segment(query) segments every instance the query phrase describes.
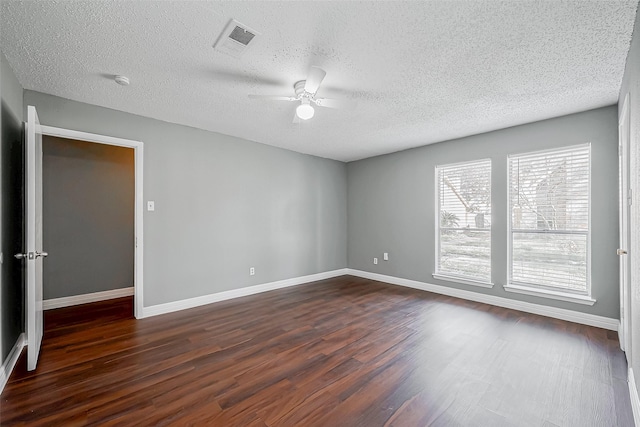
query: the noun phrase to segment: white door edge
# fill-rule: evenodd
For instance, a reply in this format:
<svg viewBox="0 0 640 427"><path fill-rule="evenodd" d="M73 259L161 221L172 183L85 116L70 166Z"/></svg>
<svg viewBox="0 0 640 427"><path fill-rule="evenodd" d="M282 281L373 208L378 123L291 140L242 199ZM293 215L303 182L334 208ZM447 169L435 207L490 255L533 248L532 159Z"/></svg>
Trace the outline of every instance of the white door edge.
<svg viewBox="0 0 640 427"><path fill-rule="evenodd" d="M43 334L42 289L42 265L43 259L38 255L42 250L42 139L41 128L35 107L29 106L27 110L27 121L25 125L25 214L25 251L23 256L26 275L25 298L25 320L27 332L27 371L36 370Z"/></svg>
<svg viewBox="0 0 640 427"><path fill-rule="evenodd" d="M630 129L629 94L627 93L623 101L622 112L619 119L619 131L620 187L620 243L619 241L620 248L629 252L630 238L630 210L627 198L630 185L629 165L630 155ZM630 260L627 255L621 255L620 266L620 329L619 335L621 347L625 352L628 362L631 362L631 357L632 345L631 341L630 308Z"/></svg>

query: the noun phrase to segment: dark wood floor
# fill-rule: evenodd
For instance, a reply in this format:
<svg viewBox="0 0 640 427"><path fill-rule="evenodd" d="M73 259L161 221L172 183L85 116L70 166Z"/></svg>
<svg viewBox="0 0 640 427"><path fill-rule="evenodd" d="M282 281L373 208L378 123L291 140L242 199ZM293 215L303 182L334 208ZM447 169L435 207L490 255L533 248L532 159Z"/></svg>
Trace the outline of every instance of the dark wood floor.
<svg viewBox="0 0 640 427"><path fill-rule="evenodd" d="M132 319L132 299L114 300L46 312L46 330L38 370L26 373L24 353L1 397L0 425L100 425L319 426L633 426L626 381L626 363L614 332L346 276L310 284L256 295L138 321Z"/></svg>

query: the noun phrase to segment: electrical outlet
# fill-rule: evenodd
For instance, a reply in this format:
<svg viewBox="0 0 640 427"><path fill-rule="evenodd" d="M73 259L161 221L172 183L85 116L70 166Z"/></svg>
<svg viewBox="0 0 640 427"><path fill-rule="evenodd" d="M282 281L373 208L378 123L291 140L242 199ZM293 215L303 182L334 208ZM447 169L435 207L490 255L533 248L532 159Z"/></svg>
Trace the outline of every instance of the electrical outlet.
<svg viewBox="0 0 640 427"><path fill-rule="evenodd" d="M388 253L384 253L383 255L383 259L386 261L390 260L389 259Z"/></svg>
<svg viewBox="0 0 640 427"><path fill-rule="evenodd" d="M251 266L249 274L252 276L255 275L255 269L256 268L252 267Z"/></svg>
<svg viewBox="0 0 640 427"><path fill-rule="evenodd" d="M378 264L378 258L374 258L373 261L374 264Z"/></svg>

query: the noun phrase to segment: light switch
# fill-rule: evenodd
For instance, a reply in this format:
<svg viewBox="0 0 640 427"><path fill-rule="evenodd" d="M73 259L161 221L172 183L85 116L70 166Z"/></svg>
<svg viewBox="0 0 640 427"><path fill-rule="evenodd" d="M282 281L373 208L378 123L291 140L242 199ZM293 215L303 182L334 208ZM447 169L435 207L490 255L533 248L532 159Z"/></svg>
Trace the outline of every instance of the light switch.
<svg viewBox="0 0 640 427"><path fill-rule="evenodd" d="M149 211L153 211L155 210L155 206L154 201L148 201L147 204L147 210Z"/></svg>

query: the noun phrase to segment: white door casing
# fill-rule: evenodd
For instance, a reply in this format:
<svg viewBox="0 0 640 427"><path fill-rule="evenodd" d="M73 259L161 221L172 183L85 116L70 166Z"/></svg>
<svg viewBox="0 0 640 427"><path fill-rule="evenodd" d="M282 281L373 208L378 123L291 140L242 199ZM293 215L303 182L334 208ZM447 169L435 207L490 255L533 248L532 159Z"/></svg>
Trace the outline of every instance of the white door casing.
<svg viewBox="0 0 640 427"><path fill-rule="evenodd" d="M143 194L143 152L144 144L139 141L125 139L55 127L43 125L41 126L42 134L44 135L77 140L88 142L131 148L134 150L135 188L134 215L134 256L134 315L137 319L143 317L143 228L143 207L144 203Z"/></svg>

